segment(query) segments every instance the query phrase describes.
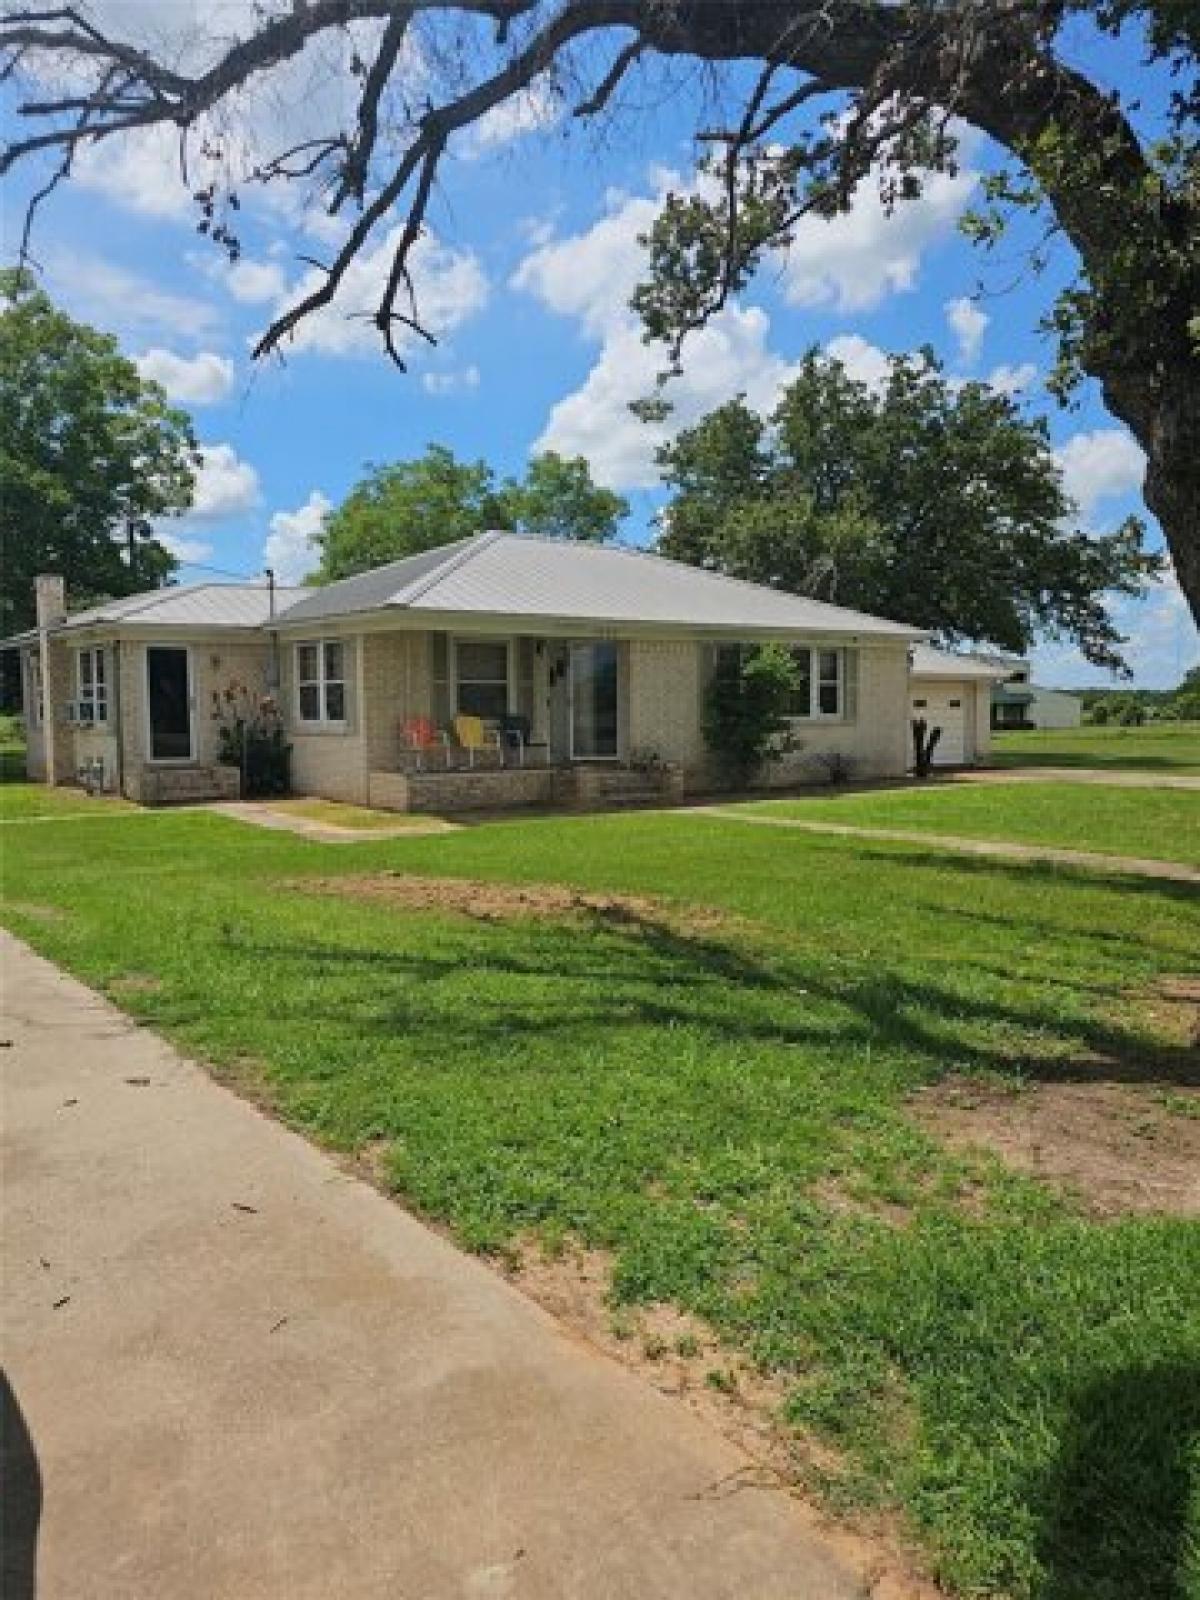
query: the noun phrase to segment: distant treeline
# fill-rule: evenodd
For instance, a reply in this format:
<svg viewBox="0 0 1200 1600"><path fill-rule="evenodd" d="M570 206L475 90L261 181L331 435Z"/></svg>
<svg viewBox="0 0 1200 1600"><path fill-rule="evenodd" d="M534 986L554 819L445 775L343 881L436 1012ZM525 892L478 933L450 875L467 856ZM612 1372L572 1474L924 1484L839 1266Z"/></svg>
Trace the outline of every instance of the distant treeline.
<svg viewBox="0 0 1200 1600"><path fill-rule="evenodd" d="M1191 669L1176 688L1167 690L1089 688L1062 691L1077 696L1083 703L1085 720L1096 724L1113 723L1132 725L1149 721L1200 721L1200 665Z"/></svg>

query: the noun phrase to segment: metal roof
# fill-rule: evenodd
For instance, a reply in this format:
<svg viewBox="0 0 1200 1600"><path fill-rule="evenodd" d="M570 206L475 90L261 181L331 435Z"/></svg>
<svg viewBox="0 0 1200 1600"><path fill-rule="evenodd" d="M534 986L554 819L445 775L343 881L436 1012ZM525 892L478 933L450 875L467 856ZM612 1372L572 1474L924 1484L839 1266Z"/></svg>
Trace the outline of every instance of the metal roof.
<svg viewBox="0 0 1200 1600"><path fill-rule="evenodd" d="M1001 666L997 658L988 659L939 650L927 644L916 644L911 651L911 676L918 678L946 678L979 679L997 682L1008 676L1011 666Z"/></svg>
<svg viewBox="0 0 1200 1600"><path fill-rule="evenodd" d="M926 638L925 630L678 563L644 550L490 532L305 593L279 620L288 625L395 608L426 616L475 614L609 625L661 625L750 634L861 634L910 639Z"/></svg>
<svg viewBox="0 0 1200 1600"><path fill-rule="evenodd" d="M126 625L179 628L256 628L269 621L269 591L265 584L199 583L167 587L107 601L70 615L49 630L55 634L95 627ZM275 608L277 615L307 591L301 588L276 588ZM36 628L4 642L11 646L37 639Z"/></svg>

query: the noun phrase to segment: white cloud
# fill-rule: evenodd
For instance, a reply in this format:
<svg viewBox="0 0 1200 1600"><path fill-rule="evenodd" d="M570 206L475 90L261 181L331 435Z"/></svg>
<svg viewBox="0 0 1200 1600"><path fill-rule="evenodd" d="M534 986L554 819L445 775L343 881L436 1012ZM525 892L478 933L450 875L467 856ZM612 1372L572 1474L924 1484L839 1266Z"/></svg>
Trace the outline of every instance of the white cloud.
<svg viewBox="0 0 1200 1600"><path fill-rule="evenodd" d="M332 356L378 356L381 342L370 317L379 303L402 230L398 226L357 258L348 269L335 302L302 319L283 353L309 352ZM418 290L418 306L422 325L441 340L483 307L488 299L488 282L475 254L455 251L427 233L417 242L410 255L411 271ZM280 315L324 282L324 274L313 268L287 289L274 304L273 315ZM420 343L416 336L398 328L396 343L402 351ZM397 309L407 310L402 301Z"/></svg>
<svg viewBox="0 0 1200 1600"><path fill-rule="evenodd" d="M986 381L990 387L1000 393L1011 397L1030 387L1038 378L1038 369L1035 363L1028 362L1015 365L1000 364L993 368L987 377Z"/></svg>
<svg viewBox="0 0 1200 1600"><path fill-rule="evenodd" d="M208 521L218 520L250 510L260 502L260 488L258 474L253 466L239 457L233 447L227 443L201 444L201 463L197 472L193 504L187 514L189 519Z"/></svg>
<svg viewBox="0 0 1200 1600"><path fill-rule="evenodd" d="M212 404L224 399L231 391L234 380L234 362L211 352L201 352L193 358L183 357L163 348L151 348L134 360L143 377L161 384L171 400L185 404Z"/></svg>
<svg viewBox="0 0 1200 1600"><path fill-rule="evenodd" d="M847 211L831 219L808 216L798 224L791 247L781 254L784 294L792 305L827 306L843 311L870 310L891 294L914 289L924 252L952 231L976 183L979 174L968 168L955 175L935 174L927 180L921 198L898 204L889 216L869 180L861 186Z"/></svg>
<svg viewBox="0 0 1200 1600"><path fill-rule="evenodd" d="M714 408L742 392L756 408L769 409L796 368L768 349L769 319L761 309L730 307L688 341L684 374L669 386L672 413L664 423L644 423L628 409L631 402L651 394L665 361L663 348L646 344L627 302L644 269L644 252L637 240L658 213L660 198L611 193L606 215L584 233L544 243L524 259L510 281L553 311L576 320L584 334L601 345L597 360L581 387L555 404L533 448L586 457L598 482L618 490L651 487L659 481L655 449ZM670 174L660 175L663 188L671 181Z"/></svg>
<svg viewBox="0 0 1200 1600"><path fill-rule="evenodd" d="M176 535L168 531L169 524L159 524L155 530L155 537L184 565L206 562L213 553L213 545L208 541Z"/></svg>
<svg viewBox="0 0 1200 1600"><path fill-rule="evenodd" d="M963 296L947 301L943 307L947 321L957 341L961 361L968 365L974 362L980 351L984 334L991 319L968 297Z"/></svg>
<svg viewBox="0 0 1200 1600"><path fill-rule="evenodd" d="M333 504L318 490L313 490L303 504L293 511L280 511L271 516L269 525L270 531L264 546L264 564L272 569L281 585L297 584L315 568L321 555L315 540Z"/></svg>
<svg viewBox="0 0 1200 1600"><path fill-rule="evenodd" d="M661 196L634 197L610 191L607 214L586 232L540 245L521 262L511 280L513 286L530 293L557 314L577 318L586 333L598 338L629 320L628 303L634 289L645 273L646 255L637 238L650 228L661 207Z"/></svg>
<svg viewBox="0 0 1200 1600"><path fill-rule="evenodd" d="M479 387L481 377L479 368L472 364L461 370L441 372L429 371L422 375L422 385L429 394L440 396L474 390Z"/></svg>
<svg viewBox="0 0 1200 1600"><path fill-rule="evenodd" d="M559 119L562 109L562 99L543 78L530 86L523 94L513 97L494 108L475 124L463 142L464 153L470 156L508 144L516 139L551 126Z"/></svg>
<svg viewBox="0 0 1200 1600"><path fill-rule="evenodd" d="M286 276L279 262L241 258L237 262L220 267L217 275L235 299L243 303L263 303L279 299L286 289Z"/></svg>
<svg viewBox="0 0 1200 1600"><path fill-rule="evenodd" d="M1174 570L1169 568L1160 580L1150 584L1142 598L1117 597L1112 608L1114 621L1130 642L1123 652L1133 673L1133 684L1146 688L1174 688L1190 668L1200 662L1200 639ZM1035 681L1050 686L1113 686L1113 675L1088 663L1075 647L1049 644L1033 652Z"/></svg>
<svg viewBox="0 0 1200 1600"><path fill-rule="evenodd" d="M58 248L44 255L47 279L57 298L67 304L73 313L102 327L131 336L169 333L176 338L197 340L213 333L222 321L217 308L210 303L160 288L156 283L86 251Z"/></svg>
<svg viewBox="0 0 1200 1600"><path fill-rule="evenodd" d="M1065 491L1075 502L1084 521L1090 520L1093 510L1102 500L1139 491L1143 480L1146 461L1143 452L1128 432L1121 428L1102 428L1075 435L1054 452L1062 473Z"/></svg>
<svg viewBox="0 0 1200 1600"><path fill-rule="evenodd" d="M181 171L179 130L170 126L159 126L81 146L72 174L78 184L135 213L163 220L184 221L200 215ZM189 149L189 175L194 187L199 187L209 166L198 156L198 168Z"/></svg>
<svg viewBox="0 0 1200 1600"><path fill-rule="evenodd" d="M841 363L850 377L877 389L886 382L890 372L889 358L886 352L858 335L842 335L830 340L825 348L825 353L831 358Z"/></svg>
<svg viewBox="0 0 1200 1600"><path fill-rule="evenodd" d="M658 483L660 474L653 458L657 447L722 403L743 392L752 408L769 410L797 368L768 350L769 318L759 308L728 308L690 341L684 375L670 385L669 396L674 408L667 422L647 424L632 415L628 403L653 392L655 376L663 362L661 351L646 345L632 320L607 334L599 358L581 388L557 403L533 448L586 457L598 482L616 489L648 488Z"/></svg>

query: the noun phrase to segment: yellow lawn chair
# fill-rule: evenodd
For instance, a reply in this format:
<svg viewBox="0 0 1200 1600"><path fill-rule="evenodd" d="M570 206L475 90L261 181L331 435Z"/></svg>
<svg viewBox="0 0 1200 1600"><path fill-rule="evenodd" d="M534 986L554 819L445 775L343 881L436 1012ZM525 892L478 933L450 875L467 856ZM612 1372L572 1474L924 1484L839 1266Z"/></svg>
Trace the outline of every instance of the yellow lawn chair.
<svg viewBox="0 0 1200 1600"><path fill-rule="evenodd" d="M494 751L498 766L503 764L502 736L499 730L488 728L482 719L476 716L461 714L453 718L452 725L456 743L467 752L469 768L475 767L477 754Z"/></svg>

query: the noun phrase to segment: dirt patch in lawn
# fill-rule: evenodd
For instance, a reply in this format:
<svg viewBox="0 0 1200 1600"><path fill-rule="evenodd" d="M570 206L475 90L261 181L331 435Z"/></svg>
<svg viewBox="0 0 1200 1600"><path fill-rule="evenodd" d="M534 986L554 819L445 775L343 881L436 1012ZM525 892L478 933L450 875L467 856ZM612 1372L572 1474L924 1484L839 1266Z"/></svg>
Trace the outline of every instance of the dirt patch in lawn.
<svg viewBox="0 0 1200 1600"><path fill-rule="evenodd" d="M739 921L730 914L705 907L677 907L649 896L586 892L555 884L515 884L477 880L386 873L370 875L292 880L285 887L310 892L385 902L406 909L450 912L486 922L519 919L558 919L581 916L629 926L645 923L693 932L714 932L728 929Z"/></svg>
<svg viewBox="0 0 1200 1600"><path fill-rule="evenodd" d="M1121 1083L1046 1083L1015 1089L959 1078L922 1091L913 1100L920 1125L956 1148L986 1148L1015 1168L1070 1191L1090 1213L1103 1217L1138 1212L1200 1217L1200 1090L1179 1088L1168 1095Z"/></svg>
<svg viewBox="0 0 1200 1600"><path fill-rule="evenodd" d="M68 912L58 907L37 903L14 901L5 902L9 912L19 916L23 916L35 921L46 923L58 923L68 920Z"/></svg>
<svg viewBox="0 0 1200 1600"><path fill-rule="evenodd" d="M705 1488L697 1498L715 1499L759 1488L790 1490L801 1496L840 1478L844 1469L838 1454L789 1427L782 1418L789 1382L761 1372L722 1342L704 1320L669 1305L613 1306L610 1297L613 1261L609 1253L572 1244L549 1253L535 1240L526 1239L506 1253L500 1263L508 1279L589 1344L628 1367L737 1444L749 1459L745 1468ZM862 1577L865 1592L874 1600L940 1600L942 1591L919 1575L917 1557L904 1540L897 1525L874 1512L858 1530L834 1522L809 1499L797 1499L798 1510Z"/></svg>
<svg viewBox="0 0 1200 1600"><path fill-rule="evenodd" d="M108 994L117 1001L124 997L160 992L164 986L162 980L155 975L143 972L128 972L117 976L109 980L105 987Z"/></svg>

